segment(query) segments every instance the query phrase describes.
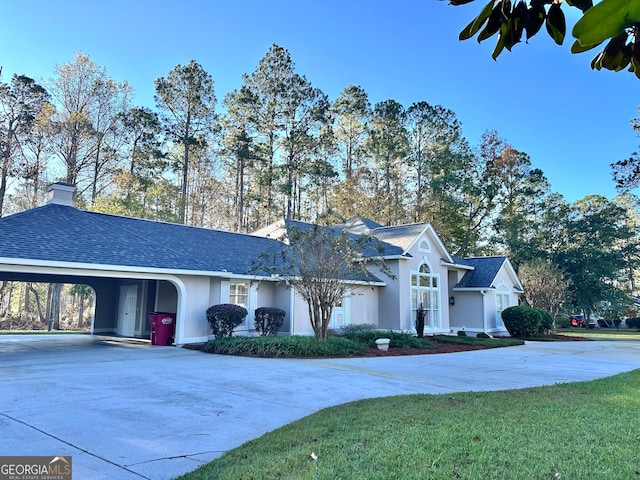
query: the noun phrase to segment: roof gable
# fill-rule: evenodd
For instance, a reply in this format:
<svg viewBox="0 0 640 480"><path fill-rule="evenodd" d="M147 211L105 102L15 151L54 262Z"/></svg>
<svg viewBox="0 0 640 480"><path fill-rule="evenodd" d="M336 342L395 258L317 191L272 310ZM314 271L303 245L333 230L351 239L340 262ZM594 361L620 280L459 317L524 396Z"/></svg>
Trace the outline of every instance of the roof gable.
<svg viewBox="0 0 640 480"><path fill-rule="evenodd" d="M477 257L461 259L457 258L457 263L473 267L473 270L467 271L459 282L453 287L456 289L486 289L495 287L494 282L501 269L505 268L513 282L514 288L518 291L522 291L523 289L519 279L508 258L504 256L495 256L491 257Z"/></svg>
<svg viewBox="0 0 640 480"><path fill-rule="evenodd" d="M404 255L408 255L413 246L425 236L429 239L429 243L436 246L438 251L447 262L453 262L453 259L430 223L417 223L390 227L383 227L375 229L371 234L382 241L393 245L401 249Z"/></svg>

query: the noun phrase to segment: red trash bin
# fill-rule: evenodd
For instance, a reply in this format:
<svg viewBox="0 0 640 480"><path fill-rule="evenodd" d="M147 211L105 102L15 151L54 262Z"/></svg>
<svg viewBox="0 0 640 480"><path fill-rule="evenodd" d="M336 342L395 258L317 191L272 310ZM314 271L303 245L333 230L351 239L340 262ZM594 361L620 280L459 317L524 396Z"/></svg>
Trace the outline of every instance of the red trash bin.
<svg viewBox="0 0 640 480"><path fill-rule="evenodd" d="M161 346L171 345L174 341L176 313L156 312L148 313L151 329L151 345L163 345Z"/></svg>

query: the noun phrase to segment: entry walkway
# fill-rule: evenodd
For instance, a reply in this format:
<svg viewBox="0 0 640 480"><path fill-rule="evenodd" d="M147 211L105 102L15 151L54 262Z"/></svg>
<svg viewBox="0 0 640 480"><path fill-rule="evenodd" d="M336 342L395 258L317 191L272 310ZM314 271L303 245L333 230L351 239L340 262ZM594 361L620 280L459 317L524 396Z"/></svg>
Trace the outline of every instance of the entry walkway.
<svg viewBox="0 0 640 480"><path fill-rule="evenodd" d="M210 355L182 348L150 346L148 342L83 335L0 336L0 431L3 437L0 455L72 455L74 479L169 479L188 472L253 438L326 407L360 399L414 393L438 394L459 391L501 390L601 378L640 367L640 342L602 342L528 343L524 346L449 354L378 358L310 360L264 359Z"/></svg>

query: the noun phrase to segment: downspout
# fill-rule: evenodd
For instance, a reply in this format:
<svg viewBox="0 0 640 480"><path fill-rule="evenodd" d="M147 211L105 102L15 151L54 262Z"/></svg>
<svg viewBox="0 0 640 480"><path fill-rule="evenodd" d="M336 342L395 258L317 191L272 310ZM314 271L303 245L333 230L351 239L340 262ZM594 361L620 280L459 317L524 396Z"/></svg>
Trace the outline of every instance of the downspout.
<svg viewBox="0 0 640 480"><path fill-rule="evenodd" d="M486 290L481 290L480 292L482 295L482 302L483 322L483 330L486 334L487 330L487 326L486 305Z"/></svg>
<svg viewBox="0 0 640 480"><path fill-rule="evenodd" d="M290 335L294 335L294 320L295 314L294 316L295 302L295 292L293 287L289 285L290 295Z"/></svg>

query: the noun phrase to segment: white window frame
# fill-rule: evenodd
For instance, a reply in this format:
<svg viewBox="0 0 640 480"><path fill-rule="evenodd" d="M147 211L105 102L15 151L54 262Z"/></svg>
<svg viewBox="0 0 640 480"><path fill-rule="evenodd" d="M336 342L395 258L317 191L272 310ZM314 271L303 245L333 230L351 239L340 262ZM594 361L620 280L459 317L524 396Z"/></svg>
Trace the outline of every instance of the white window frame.
<svg viewBox="0 0 640 480"><path fill-rule="evenodd" d="M496 322L495 320L496 327L500 327L504 326L501 315L503 311L511 306L511 293L506 287L502 287L496 290L495 293Z"/></svg>
<svg viewBox="0 0 640 480"><path fill-rule="evenodd" d="M250 283L247 281L237 281L231 280L229 283L229 303L241 306L248 309L249 305ZM245 288L245 293L239 293L240 286ZM243 303L238 301L243 298Z"/></svg>
<svg viewBox="0 0 640 480"><path fill-rule="evenodd" d="M418 270L410 271L410 296L411 318L410 327L413 331L414 326L416 311L419 305L422 304L425 311L425 330L435 330L441 328L441 296L440 291L441 283L439 274L433 272L431 265L424 259ZM424 302L418 301L424 298L424 294L428 296L428 305L425 306ZM422 271L427 268L428 272ZM414 276L416 281L414 283Z"/></svg>
<svg viewBox="0 0 640 480"><path fill-rule="evenodd" d="M430 243L426 237L422 237L419 242L418 245L418 251L422 253L431 253L431 247Z"/></svg>

